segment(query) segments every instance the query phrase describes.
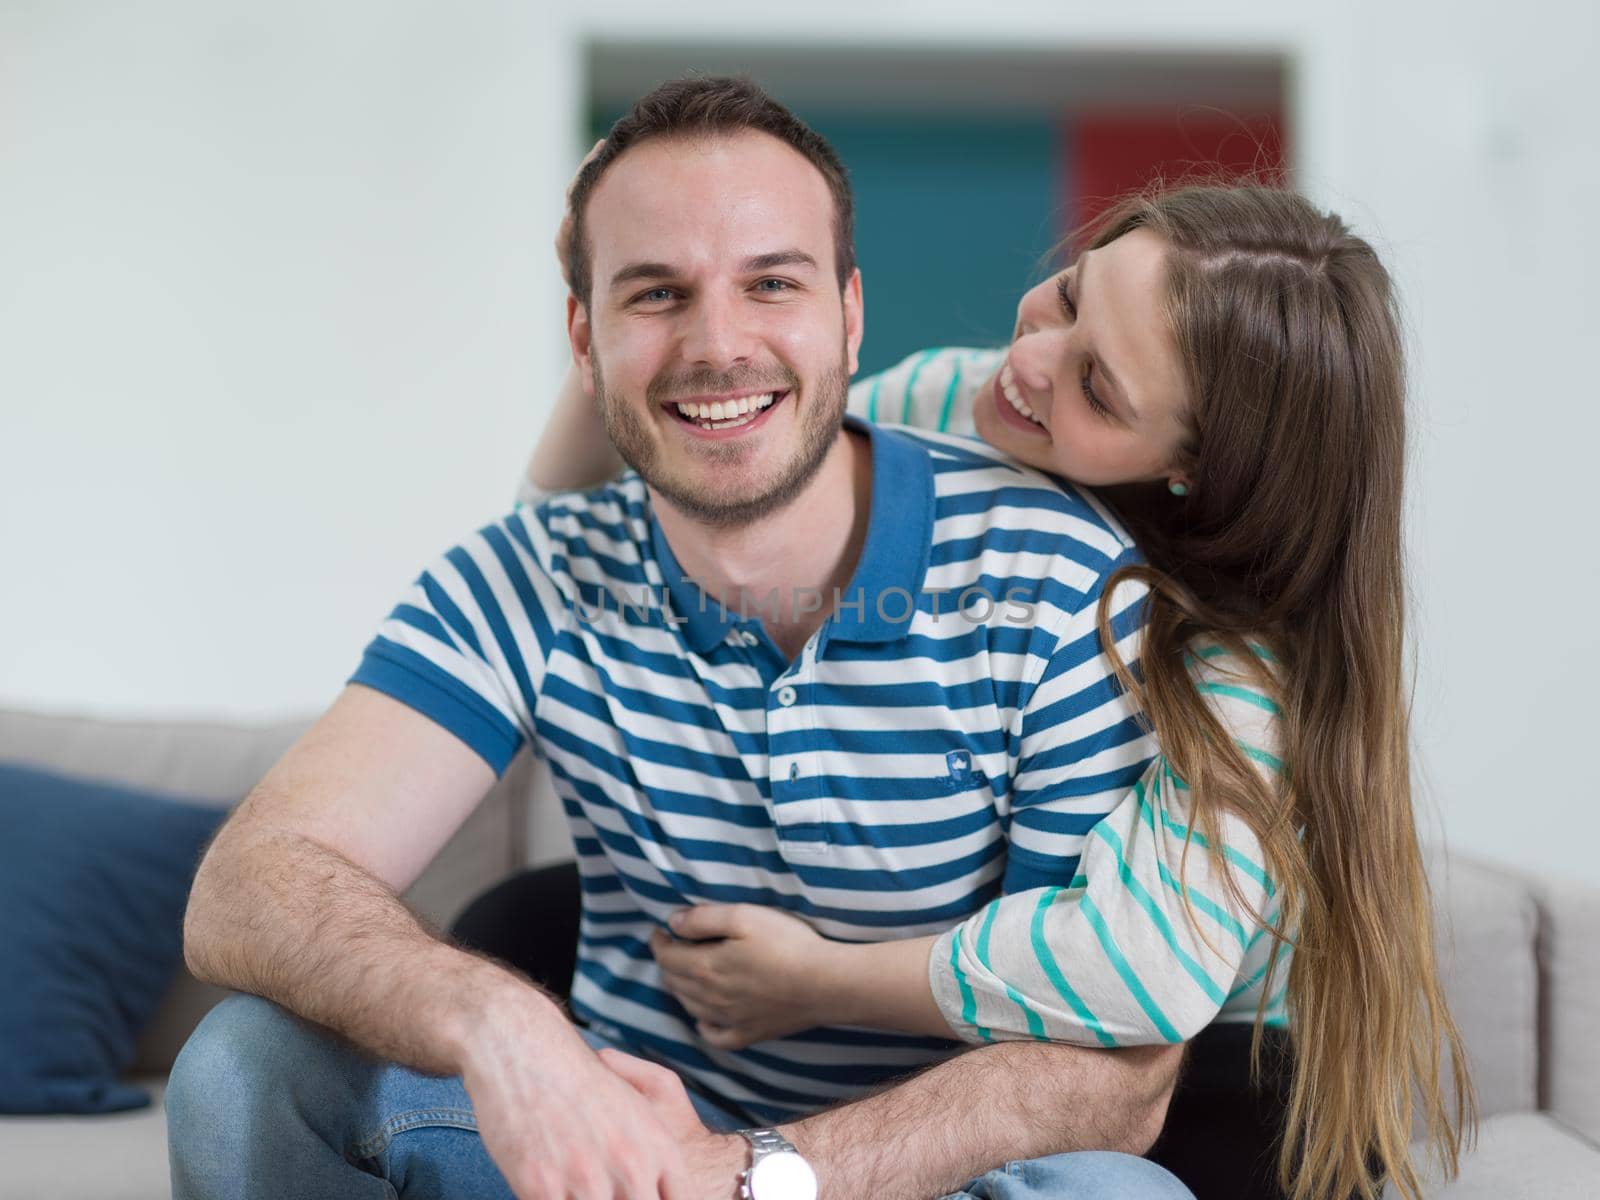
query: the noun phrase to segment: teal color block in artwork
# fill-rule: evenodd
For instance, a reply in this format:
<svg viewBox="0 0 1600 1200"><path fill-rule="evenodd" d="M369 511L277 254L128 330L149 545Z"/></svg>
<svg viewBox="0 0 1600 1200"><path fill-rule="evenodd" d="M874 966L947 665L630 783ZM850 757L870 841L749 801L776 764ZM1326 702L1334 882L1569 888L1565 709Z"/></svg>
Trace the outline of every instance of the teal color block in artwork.
<svg viewBox="0 0 1600 1200"><path fill-rule="evenodd" d="M893 365L917 349L930 346L1002 344L1011 337L1017 299L1048 270L1050 252L1060 238L1059 126L1037 117L982 119L929 116L845 117L806 113L806 117L835 147L848 168L856 200L856 244L866 300L866 334L861 353L862 375Z"/></svg>

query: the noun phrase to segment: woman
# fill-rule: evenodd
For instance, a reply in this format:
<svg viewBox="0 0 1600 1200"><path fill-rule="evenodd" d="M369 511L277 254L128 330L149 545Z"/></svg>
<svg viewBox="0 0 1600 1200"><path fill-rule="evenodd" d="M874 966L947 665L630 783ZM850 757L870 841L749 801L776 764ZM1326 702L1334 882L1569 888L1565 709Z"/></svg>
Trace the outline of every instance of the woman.
<svg viewBox="0 0 1600 1200"><path fill-rule="evenodd" d="M1281 1186L1296 1200L1378 1194L1386 1177L1408 1198L1422 1194L1409 1146L1414 1109L1446 1171L1453 1171L1474 1106L1462 1068L1447 1083L1440 1053L1464 1061L1435 970L1430 903L1412 813L1403 668L1402 488L1405 377L1390 278L1368 244L1287 190L1192 186L1122 201L1095 224L1075 265L1022 297L1014 339L1003 352L932 351L851 390L858 414L945 430L969 415L980 437L1023 464L1098 490L1134 536L1148 561L1125 572L1150 588L1137 672L1120 666L1163 750L1133 793L1088 836L1076 877L1060 886L1005 896L940 936L862 946L828 942L791 915L745 906L703 906L680 913L654 943L665 981L712 1044L736 1047L828 1021L984 1040L1025 1036L1103 1045L1186 1040L1212 1021L1256 1023L1255 1053L1267 1028L1286 1028L1292 1063L1278 1167ZM592 448L605 444L593 417L577 402L559 412L529 471L538 485L567 486L599 478ZM1102 601L1101 640L1117 655Z"/></svg>

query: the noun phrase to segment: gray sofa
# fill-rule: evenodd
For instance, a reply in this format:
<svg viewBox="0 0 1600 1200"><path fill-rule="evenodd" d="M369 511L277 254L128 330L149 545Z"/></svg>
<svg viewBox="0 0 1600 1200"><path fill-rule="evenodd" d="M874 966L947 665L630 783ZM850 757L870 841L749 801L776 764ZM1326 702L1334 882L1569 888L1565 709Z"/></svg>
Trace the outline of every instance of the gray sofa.
<svg viewBox="0 0 1600 1200"><path fill-rule="evenodd" d="M1593 1200L1600 1195L1600 1044L1590 1026L1600 998L1600 889L1553 885L1498 867L1456 859L1435 867L1449 992L1468 1045L1485 1122L1460 1179L1431 1193L1454 1200L1527 1197L1531 1200ZM97 1117L0 1117L0 1200L154 1200L169 1193L161 1080L190 1029L221 994L180 973L139 1048L131 1075L153 1087L158 1103L145 1111ZM246 726L196 722L110 721L0 710L0 756L221 803L239 799L298 735L304 723ZM571 845L543 772L524 753L408 894L407 901L442 929L475 894L521 866L568 857Z"/></svg>

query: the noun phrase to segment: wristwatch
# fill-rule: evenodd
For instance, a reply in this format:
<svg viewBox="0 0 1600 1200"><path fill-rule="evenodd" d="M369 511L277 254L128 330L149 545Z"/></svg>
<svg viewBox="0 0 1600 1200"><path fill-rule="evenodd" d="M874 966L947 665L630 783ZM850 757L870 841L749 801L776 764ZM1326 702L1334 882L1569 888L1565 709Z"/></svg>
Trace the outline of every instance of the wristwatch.
<svg viewBox="0 0 1600 1200"><path fill-rule="evenodd" d="M814 1170L790 1142L773 1128L745 1129L738 1132L752 1145L751 1165L739 1176L739 1195L742 1200L817 1200L818 1184Z"/></svg>

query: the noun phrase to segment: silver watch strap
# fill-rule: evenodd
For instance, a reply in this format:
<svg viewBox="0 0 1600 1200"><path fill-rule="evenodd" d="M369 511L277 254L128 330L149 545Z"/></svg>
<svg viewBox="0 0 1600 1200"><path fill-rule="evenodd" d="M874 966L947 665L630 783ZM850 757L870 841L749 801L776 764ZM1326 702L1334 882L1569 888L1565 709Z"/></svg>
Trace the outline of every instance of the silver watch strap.
<svg viewBox="0 0 1600 1200"><path fill-rule="evenodd" d="M759 1128L755 1129L742 1129L738 1131L751 1145L753 1150L752 1165L769 1154L785 1151L798 1153L795 1147L777 1130L770 1128Z"/></svg>

